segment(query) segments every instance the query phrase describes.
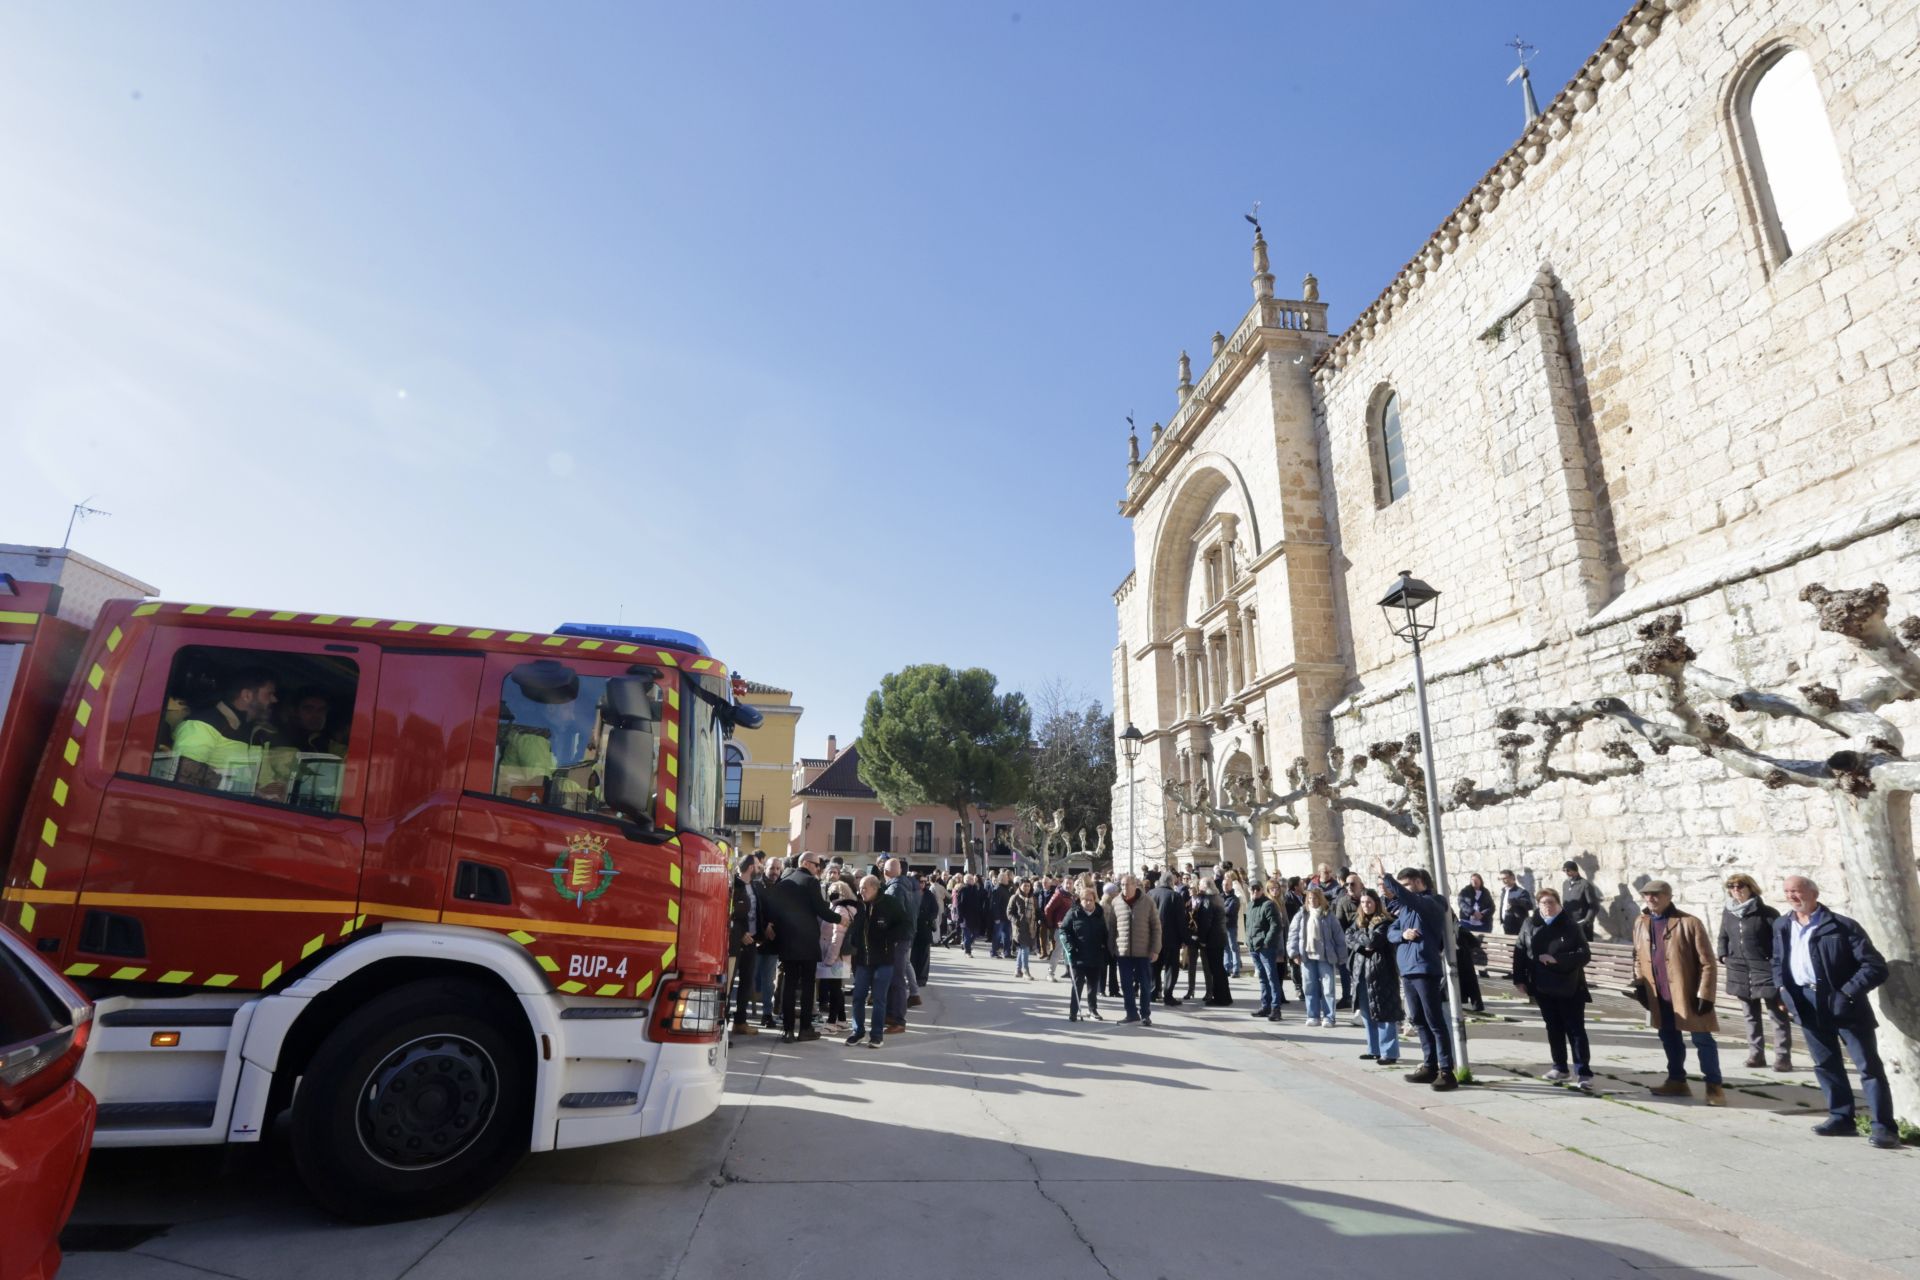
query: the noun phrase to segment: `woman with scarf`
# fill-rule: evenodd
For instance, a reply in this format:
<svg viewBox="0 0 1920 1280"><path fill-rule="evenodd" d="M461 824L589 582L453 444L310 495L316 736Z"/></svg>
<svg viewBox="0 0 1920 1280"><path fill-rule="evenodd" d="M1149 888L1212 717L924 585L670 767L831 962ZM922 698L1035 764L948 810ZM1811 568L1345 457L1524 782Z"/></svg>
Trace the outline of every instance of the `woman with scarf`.
<svg viewBox="0 0 1920 1280"><path fill-rule="evenodd" d="M1569 1058L1578 1088L1590 1089L1593 1081L1589 1042L1584 1023L1584 1006L1591 1000L1583 972L1592 955L1581 927L1563 912L1559 892L1545 887L1537 893L1535 913L1523 924L1514 946L1514 982L1521 994L1530 996L1540 1009L1545 1023L1553 1065L1543 1078L1556 1083L1569 1079Z"/></svg>
<svg viewBox="0 0 1920 1280"><path fill-rule="evenodd" d="M1352 977L1353 1007L1367 1030L1367 1051L1360 1055L1363 1060L1373 1060L1382 1066L1393 1066L1399 1061L1398 1024L1404 1015L1396 953L1396 941L1391 935L1392 918L1386 911L1378 893L1369 889L1358 894L1358 907L1346 932L1348 967Z"/></svg>
<svg viewBox="0 0 1920 1280"><path fill-rule="evenodd" d="M1758 885L1751 876L1737 872L1726 879L1727 902L1722 915L1717 952L1725 974L1727 991L1742 1002L1750 1051L1744 1065L1752 1069L1766 1064L1763 1010L1772 1023L1773 1070L1790 1072L1792 1032L1783 1000L1774 985L1772 971L1774 924L1780 912L1762 901Z"/></svg>

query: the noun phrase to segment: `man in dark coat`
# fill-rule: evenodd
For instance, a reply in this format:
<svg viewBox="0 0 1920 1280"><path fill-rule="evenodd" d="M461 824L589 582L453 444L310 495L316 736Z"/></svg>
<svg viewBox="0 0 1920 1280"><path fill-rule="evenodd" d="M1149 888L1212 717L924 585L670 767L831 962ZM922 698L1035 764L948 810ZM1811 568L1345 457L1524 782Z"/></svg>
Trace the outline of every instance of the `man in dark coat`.
<svg viewBox="0 0 1920 1280"><path fill-rule="evenodd" d="M851 958L853 973L851 1008L853 1027L846 1043L850 1046L860 1043L864 1031L872 1048L879 1048L884 1041L887 992L891 982L891 966L896 944L911 928L899 899L882 894L879 876L869 875L860 880L855 918L849 928L848 941L843 948ZM869 1000L871 1004L871 1025L867 1025Z"/></svg>
<svg viewBox="0 0 1920 1280"><path fill-rule="evenodd" d="M1595 937L1595 921L1605 910L1604 902L1596 885L1584 877L1578 864L1572 860L1566 860L1562 868L1565 878L1562 890L1563 910L1581 930L1585 938L1590 941Z"/></svg>
<svg viewBox="0 0 1920 1280"><path fill-rule="evenodd" d="M989 933L990 905L988 892L970 872L958 892L959 904L958 909L964 953L971 957L974 939Z"/></svg>
<svg viewBox="0 0 1920 1280"><path fill-rule="evenodd" d="M1008 909L1015 891L1010 873L1003 870L989 893L989 919L991 931L992 958L1013 958L1013 950Z"/></svg>
<svg viewBox="0 0 1920 1280"><path fill-rule="evenodd" d="M917 877L920 890L918 913L915 918L913 941L911 949L911 963L917 984L924 986L930 975L930 953L933 942L939 908L938 901L925 877ZM919 999L917 995L909 1000L910 1007L917 1004Z"/></svg>
<svg viewBox="0 0 1920 1280"><path fill-rule="evenodd" d="M1444 1091L1458 1087L1453 1071L1451 1032L1447 1015L1443 948L1454 942L1447 904L1431 892L1431 878L1423 868L1407 867L1395 878L1388 878L1383 864L1377 861L1382 900L1395 917L1390 933L1397 945L1397 955L1409 1016L1418 1031L1423 1053L1423 1066L1405 1076L1409 1082L1430 1084L1435 1090Z"/></svg>
<svg viewBox="0 0 1920 1280"><path fill-rule="evenodd" d="M1503 932L1514 937L1534 912L1535 906L1531 895L1524 886L1520 885L1514 872L1508 869L1503 869L1497 874L1502 888L1497 893L1498 910Z"/></svg>
<svg viewBox="0 0 1920 1280"><path fill-rule="evenodd" d="M1186 904L1177 888L1178 874L1171 871L1147 894L1160 915L1162 933L1161 950L1154 968L1154 998L1170 1006L1178 1006L1183 1002L1174 995L1175 982L1180 966L1180 951L1188 942L1186 922Z"/></svg>
<svg viewBox="0 0 1920 1280"><path fill-rule="evenodd" d="M1824 1137L1855 1134L1855 1100L1841 1056L1842 1042L1857 1068L1867 1098L1873 1147L1892 1150L1901 1148L1885 1069L1877 1053L1876 1018L1866 996L1890 976L1886 962L1858 923L1820 906L1818 886L1808 877L1794 875L1785 878L1784 893L1793 910L1776 921L1772 962L1774 984L1792 1006L1810 1051L1815 1072L1829 1107L1829 1119L1813 1129Z"/></svg>
<svg viewBox="0 0 1920 1280"><path fill-rule="evenodd" d="M748 1007L756 970L757 950L756 941L767 923L764 902L757 880L761 856L756 852L747 852L740 857L731 885L730 908L729 956L737 983L736 1005L732 1028L735 1034L753 1035L759 1033L749 1020Z"/></svg>
<svg viewBox="0 0 1920 1280"><path fill-rule="evenodd" d="M838 923L840 918L828 906L817 877L821 860L819 854L803 853L794 867L770 890L768 905L775 929L774 944L778 951L782 972L781 1010L784 1042L820 1039L812 1024L820 946L819 922Z"/></svg>

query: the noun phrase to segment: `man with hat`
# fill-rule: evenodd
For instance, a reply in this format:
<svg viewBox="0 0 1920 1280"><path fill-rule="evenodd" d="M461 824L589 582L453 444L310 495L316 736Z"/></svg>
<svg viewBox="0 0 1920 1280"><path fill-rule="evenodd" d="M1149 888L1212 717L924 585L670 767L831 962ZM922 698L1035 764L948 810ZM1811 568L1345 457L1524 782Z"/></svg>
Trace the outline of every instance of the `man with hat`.
<svg viewBox="0 0 1920 1280"><path fill-rule="evenodd" d="M1577 862L1570 859L1563 863L1562 869L1566 877L1561 894L1563 910L1581 930L1585 938L1590 941L1595 937L1595 921L1605 908L1599 891L1592 881L1585 879Z"/></svg>
<svg viewBox="0 0 1920 1280"><path fill-rule="evenodd" d="M1671 886L1663 880L1649 880L1640 888L1645 907L1634 923L1635 997L1648 1010L1649 1025L1657 1031L1667 1059L1667 1079L1649 1090L1660 1097L1692 1096L1686 1073L1685 1033L1690 1033L1705 1084L1705 1100L1710 1107L1726 1105L1715 1035L1719 1028L1714 1007L1718 968L1714 944L1702 920L1679 909L1673 903Z"/></svg>

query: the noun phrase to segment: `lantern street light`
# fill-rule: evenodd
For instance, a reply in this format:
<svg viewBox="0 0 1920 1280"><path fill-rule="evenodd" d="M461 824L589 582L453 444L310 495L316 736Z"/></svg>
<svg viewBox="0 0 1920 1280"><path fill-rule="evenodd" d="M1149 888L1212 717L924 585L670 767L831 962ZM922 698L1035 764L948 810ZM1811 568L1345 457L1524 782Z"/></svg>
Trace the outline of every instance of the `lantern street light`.
<svg viewBox="0 0 1920 1280"><path fill-rule="evenodd" d="M1137 872L1140 868L1137 847L1137 832L1135 824L1135 765L1144 740L1144 734L1129 721L1120 737L1120 745L1127 765L1129 826L1128 849L1129 853L1128 870Z"/></svg>
<svg viewBox="0 0 1920 1280"><path fill-rule="evenodd" d="M1380 604L1392 634L1411 643L1413 652L1414 684L1419 720L1425 786L1426 826L1434 874L1434 887L1444 904L1452 901L1441 827L1439 796L1420 642L1434 629L1440 592L1404 569ZM1449 1014L1452 1023L1453 1059L1457 1078L1470 1079L1464 1012L1462 1008L1457 967L1457 938L1444 938L1441 947Z"/></svg>

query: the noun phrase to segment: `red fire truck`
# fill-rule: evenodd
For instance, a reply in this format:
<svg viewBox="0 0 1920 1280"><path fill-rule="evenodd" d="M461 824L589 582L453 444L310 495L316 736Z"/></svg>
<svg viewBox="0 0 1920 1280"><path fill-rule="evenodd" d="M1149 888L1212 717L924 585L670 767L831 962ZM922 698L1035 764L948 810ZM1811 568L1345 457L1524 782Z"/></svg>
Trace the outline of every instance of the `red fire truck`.
<svg viewBox="0 0 1920 1280"><path fill-rule="evenodd" d="M255 608L109 599L86 627L60 617L60 586L0 576L0 835L10 848L0 920L96 1001L95 1030L81 1078L100 1100L97 1146L256 1142L283 1111L298 1170L316 1198L338 1215L369 1221L446 1211L497 1181L522 1154L655 1135L704 1119L721 1099L730 848L723 839L723 736L760 715L732 700L728 672L685 632L570 625L550 634Z"/></svg>

